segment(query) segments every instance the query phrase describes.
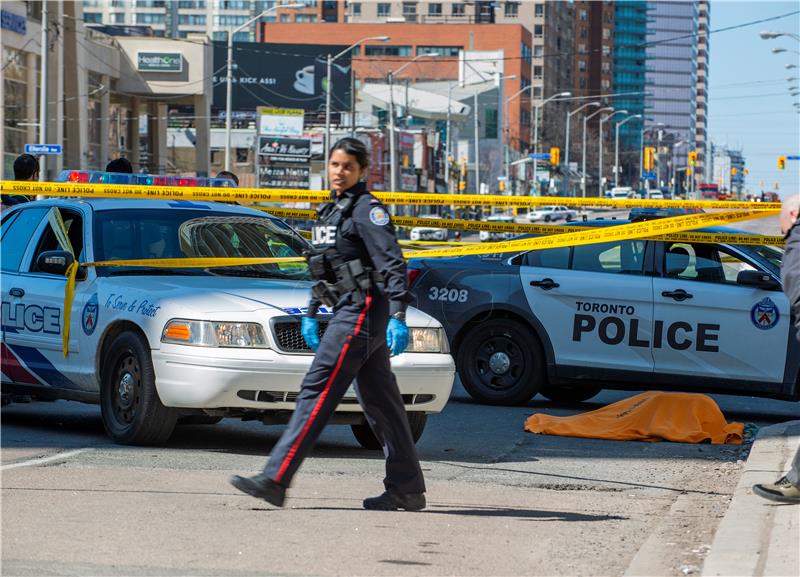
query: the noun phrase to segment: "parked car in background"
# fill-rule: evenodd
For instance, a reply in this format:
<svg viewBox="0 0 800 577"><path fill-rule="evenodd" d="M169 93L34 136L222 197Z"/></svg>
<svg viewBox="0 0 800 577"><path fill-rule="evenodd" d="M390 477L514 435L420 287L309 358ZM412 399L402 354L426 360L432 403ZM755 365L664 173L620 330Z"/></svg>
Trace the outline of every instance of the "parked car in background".
<svg viewBox="0 0 800 577"><path fill-rule="evenodd" d="M446 241L448 237L448 233L447 229L430 226L421 226L419 227L413 227L410 232L410 240L415 241L422 241L426 240L433 241ZM440 219L441 217L437 215L424 215L419 218Z"/></svg>
<svg viewBox="0 0 800 577"><path fill-rule="evenodd" d="M502 232L481 230L479 233L479 238L481 242L488 242L508 240L517 236L517 233L511 232ZM513 223L514 219L513 216L502 214L494 214L496 215L491 215L485 219L488 222L502 222Z"/></svg>
<svg viewBox="0 0 800 577"><path fill-rule="evenodd" d="M570 222L578 217L578 211L565 206L555 205L537 207L528 213L528 218L530 222L552 222L562 220L566 222Z"/></svg>

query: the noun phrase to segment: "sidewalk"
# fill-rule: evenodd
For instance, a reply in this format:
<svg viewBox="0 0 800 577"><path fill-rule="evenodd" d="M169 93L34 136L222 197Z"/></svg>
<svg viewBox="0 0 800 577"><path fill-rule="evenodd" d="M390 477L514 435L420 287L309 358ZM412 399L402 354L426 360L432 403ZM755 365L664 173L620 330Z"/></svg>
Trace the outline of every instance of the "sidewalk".
<svg viewBox="0 0 800 577"><path fill-rule="evenodd" d="M752 448L743 472L728 509L716 532L711 548L701 572L704 577L721 576L768 576L779 577L800 575L800 505L790 505L771 502L752 493L752 486L757 483L772 483L788 470L795 453L800 445L800 420L771 425L760 430Z"/></svg>

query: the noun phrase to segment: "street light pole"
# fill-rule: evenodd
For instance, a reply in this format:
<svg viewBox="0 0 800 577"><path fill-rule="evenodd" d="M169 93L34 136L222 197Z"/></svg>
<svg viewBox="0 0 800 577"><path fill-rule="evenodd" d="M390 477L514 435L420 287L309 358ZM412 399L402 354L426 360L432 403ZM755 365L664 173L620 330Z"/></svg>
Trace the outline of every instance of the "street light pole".
<svg viewBox="0 0 800 577"><path fill-rule="evenodd" d="M631 120L638 118L642 118L642 114L636 114L628 117L617 123L615 127L615 161L614 182L614 186L617 187L618 186L620 169L619 162L619 132L620 126Z"/></svg>
<svg viewBox="0 0 800 577"><path fill-rule="evenodd" d="M604 112L609 112L613 111L613 107L606 107L599 109L589 115L584 115L583 122L582 153L582 180L581 185L582 193L582 197L586 198L586 173L587 169L586 165L587 155L587 140L586 136L587 132L587 122L593 117Z"/></svg>
<svg viewBox="0 0 800 577"><path fill-rule="evenodd" d="M508 117L509 102L526 91L531 90L533 85L528 85L506 99L505 98L504 121L505 126L504 130L506 138L505 139L505 175L507 180L510 180L510 148L511 144L510 139L510 125ZM512 186L512 190L517 187ZM514 178L511 182L515 182Z"/></svg>
<svg viewBox="0 0 800 577"><path fill-rule="evenodd" d="M47 0L42 3L41 47L40 45L41 63L39 117L39 141L42 145L46 144L47 124L48 80L48 70L49 48L48 34L49 26L48 4ZM46 165L46 161L47 155L41 155L40 162L39 181L43 182L47 180Z"/></svg>
<svg viewBox="0 0 800 577"><path fill-rule="evenodd" d="M584 104L573 111L567 111L566 118L565 134L564 157L564 163L567 168L567 174L565 192L569 193L570 186L569 169L570 136L570 122L573 115L587 107L594 106L602 106L602 103L598 101L590 102Z"/></svg>
<svg viewBox="0 0 800 577"><path fill-rule="evenodd" d="M231 171L231 125L232 103L232 66L233 38L236 33L246 28L255 21L279 8L284 9L302 8L304 4L289 4L287 5L275 5L268 8L236 28L231 27L228 31L227 40L227 63L226 86L226 95L225 156L225 171Z"/></svg>
<svg viewBox="0 0 800 577"><path fill-rule="evenodd" d="M539 109L552 100L560 98L568 98L573 94L568 91L553 95L534 107L535 111L534 118L534 139L533 144L534 154L538 153L538 131ZM536 196L538 185L537 177L538 159L534 157L533 162L533 195Z"/></svg>
<svg viewBox="0 0 800 577"><path fill-rule="evenodd" d="M617 114L627 114L627 110L618 110L604 117L601 117L599 123L599 173L598 196L603 197L604 182L603 173L603 124Z"/></svg>
<svg viewBox="0 0 800 577"><path fill-rule="evenodd" d="M328 169L330 150L330 110L332 86L332 81L331 74L333 62L364 42L372 40L382 41L384 42L390 39L388 36L376 36L372 37L365 37L352 44L334 56L328 53L326 64L326 84L324 88L326 93L325 122L324 156L323 179L325 189L329 189L329 182ZM353 73L351 64L351 74Z"/></svg>

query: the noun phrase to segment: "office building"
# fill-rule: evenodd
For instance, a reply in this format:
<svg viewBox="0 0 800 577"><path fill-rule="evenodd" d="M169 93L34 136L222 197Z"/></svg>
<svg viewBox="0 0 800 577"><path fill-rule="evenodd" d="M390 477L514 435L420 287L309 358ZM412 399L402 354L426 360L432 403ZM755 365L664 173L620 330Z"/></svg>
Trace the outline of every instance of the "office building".
<svg viewBox="0 0 800 577"><path fill-rule="evenodd" d="M710 45L709 27L710 23L710 0L699 0L698 5L697 65L696 100L695 139L695 149L698 155L696 175L699 182L704 182L711 178L707 160L709 156L708 150L707 127L708 120Z"/></svg>

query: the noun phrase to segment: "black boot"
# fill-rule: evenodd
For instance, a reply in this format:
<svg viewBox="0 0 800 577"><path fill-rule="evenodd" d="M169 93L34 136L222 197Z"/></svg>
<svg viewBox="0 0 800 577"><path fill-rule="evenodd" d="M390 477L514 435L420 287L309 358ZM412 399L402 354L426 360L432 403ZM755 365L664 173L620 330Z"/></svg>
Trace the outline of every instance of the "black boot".
<svg viewBox="0 0 800 577"><path fill-rule="evenodd" d="M282 507L284 503L286 488L275 482L262 473L252 477L246 477L235 475L230 478L230 483L239 490L254 497L262 499L277 507Z"/></svg>
<svg viewBox="0 0 800 577"><path fill-rule="evenodd" d="M363 508L370 510L375 510L394 511L399 509L403 509L407 511L419 511L425 508L426 504L425 493L401 494L391 493L386 491L379 496L365 499L363 502Z"/></svg>

